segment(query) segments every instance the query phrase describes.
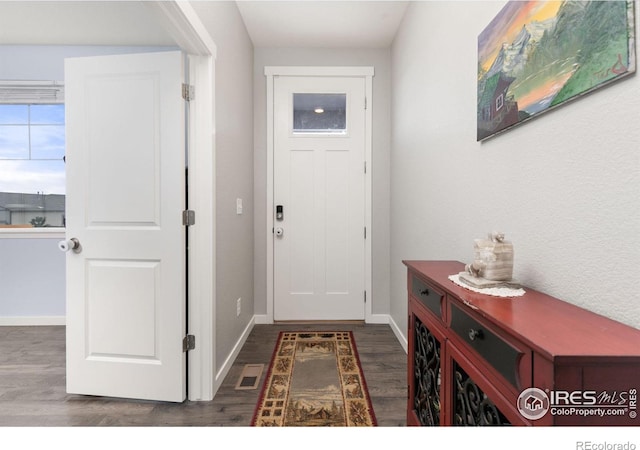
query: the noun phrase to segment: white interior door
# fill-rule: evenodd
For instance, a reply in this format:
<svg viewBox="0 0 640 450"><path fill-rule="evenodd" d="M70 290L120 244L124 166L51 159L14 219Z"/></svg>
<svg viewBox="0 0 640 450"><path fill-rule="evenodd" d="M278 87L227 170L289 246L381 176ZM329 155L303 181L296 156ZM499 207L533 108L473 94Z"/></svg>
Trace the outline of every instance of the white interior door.
<svg viewBox="0 0 640 450"><path fill-rule="evenodd" d="M181 222L185 201L185 105L180 91L183 80L183 55L179 52L156 53L67 59L65 65L67 142L67 239L76 238L80 244L79 250L67 253L67 391L71 393L182 402L186 395L186 357L181 345L185 332L185 228Z"/></svg>
<svg viewBox="0 0 640 450"><path fill-rule="evenodd" d="M333 77L279 76L274 79L274 247L274 320L363 320L365 315L364 292L365 244L365 79L361 77Z"/></svg>

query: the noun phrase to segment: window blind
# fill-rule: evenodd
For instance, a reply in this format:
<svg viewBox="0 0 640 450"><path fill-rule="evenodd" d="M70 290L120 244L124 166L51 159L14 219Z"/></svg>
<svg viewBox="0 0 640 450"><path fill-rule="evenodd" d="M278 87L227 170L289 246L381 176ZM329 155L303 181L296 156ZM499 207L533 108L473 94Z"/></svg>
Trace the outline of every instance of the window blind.
<svg viewBox="0 0 640 450"><path fill-rule="evenodd" d="M24 103L28 104L47 103L64 103L64 86L62 82L56 81L12 81L0 80L0 103Z"/></svg>

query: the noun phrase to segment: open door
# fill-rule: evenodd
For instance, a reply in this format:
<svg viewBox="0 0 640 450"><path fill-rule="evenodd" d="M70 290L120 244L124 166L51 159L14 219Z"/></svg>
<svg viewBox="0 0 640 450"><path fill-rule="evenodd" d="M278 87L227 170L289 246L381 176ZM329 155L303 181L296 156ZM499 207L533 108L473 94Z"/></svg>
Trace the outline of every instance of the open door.
<svg viewBox="0 0 640 450"><path fill-rule="evenodd" d="M186 354L182 351L186 328L186 284L185 227L182 222L185 205L185 104L181 87L184 81L183 54L178 51L142 54L67 59L65 65L67 144L67 244L60 247L67 250L67 393L181 402L186 398Z"/></svg>

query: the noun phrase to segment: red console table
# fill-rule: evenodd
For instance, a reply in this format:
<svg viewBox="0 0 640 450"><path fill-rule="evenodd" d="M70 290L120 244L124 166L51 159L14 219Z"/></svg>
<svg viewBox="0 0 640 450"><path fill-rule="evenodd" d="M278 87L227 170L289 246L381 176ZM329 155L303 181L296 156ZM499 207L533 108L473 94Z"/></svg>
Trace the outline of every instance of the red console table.
<svg viewBox="0 0 640 450"><path fill-rule="evenodd" d="M476 425L577 426L640 425L637 394L640 389L640 330L628 326L526 287L524 297L504 298L476 293L452 282L448 277L464 270L464 264L456 261L403 261L408 270L408 393L407 424L416 426L439 425Z"/></svg>

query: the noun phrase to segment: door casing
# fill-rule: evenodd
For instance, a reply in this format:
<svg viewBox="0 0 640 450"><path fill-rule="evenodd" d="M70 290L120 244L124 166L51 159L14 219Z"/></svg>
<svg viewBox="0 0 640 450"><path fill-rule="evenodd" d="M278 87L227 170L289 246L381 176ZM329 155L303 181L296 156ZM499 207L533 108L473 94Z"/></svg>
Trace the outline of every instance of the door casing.
<svg viewBox="0 0 640 450"><path fill-rule="evenodd" d="M366 166L365 181L365 225L367 232L367 237L365 243L365 272L364 276L366 296L365 311L365 323L369 323L373 320L372 306L374 295L372 291L372 237L374 233L372 229L372 215L371 210L372 200L372 122L373 90L372 85L374 73L374 67L364 66L265 66L267 102L267 181L266 204L266 236L267 248L266 257L267 306L266 323L274 323L274 247L273 236L275 207L274 202L274 78L279 76L314 77L362 77L365 82L365 91L367 106L365 113L365 162Z"/></svg>
<svg viewBox="0 0 640 450"><path fill-rule="evenodd" d="M216 345L214 327L216 318L215 241L215 146L214 85L215 63L217 51L216 45L193 8L188 2L172 0L144 2L153 17L160 23L173 38L183 52L189 55L188 67L191 83L198 86L195 100L188 104L190 120L187 132L190 145L189 196L190 209L196 211L196 226L188 227L190 247L188 258L189 271L188 332L196 336L196 348L188 353L188 399L194 401L211 401L224 378L215 366L215 353Z"/></svg>

